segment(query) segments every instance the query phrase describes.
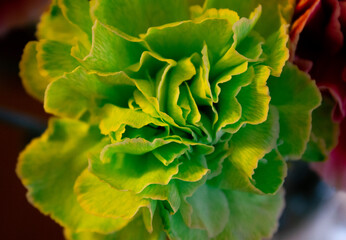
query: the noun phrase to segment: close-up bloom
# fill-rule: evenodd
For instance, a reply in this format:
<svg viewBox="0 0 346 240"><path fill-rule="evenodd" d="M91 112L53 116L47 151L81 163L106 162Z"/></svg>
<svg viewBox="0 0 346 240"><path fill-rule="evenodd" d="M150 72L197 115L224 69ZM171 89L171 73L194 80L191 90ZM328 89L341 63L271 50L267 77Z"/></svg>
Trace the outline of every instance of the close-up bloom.
<svg viewBox="0 0 346 240"><path fill-rule="evenodd" d="M303 155L310 137L312 113L321 103L321 93L309 76L287 61L289 57L288 43L289 39L288 31L294 8L294 0L247 0L212 0L200 1L178 0L53 0L49 9L42 17L37 27L37 41L31 41L25 47L20 66L20 75L27 93L43 102L45 111L53 116L46 131L26 147L20 155L16 171L27 191L29 201L44 214L48 215L63 227L66 239L237 239L253 240L271 237L276 230L278 219L284 206L282 186L287 171L286 160L299 160Z"/></svg>
<svg viewBox="0 0 346 240"><path fill-rule="evenodd" d="M317 110L313 119L312 137L308 147L308 153L304 159L305 160L316 162L311 165L327 183L339 189L346 190L346 156L345 152L346 148L346 54L345 50L346 18L346 2L335 0L312 0L308 1L298 1L296 6L295 15L290 35L292 51L291 59L299 68L309 73L316 82L323 94L323 105Z"/></svg>

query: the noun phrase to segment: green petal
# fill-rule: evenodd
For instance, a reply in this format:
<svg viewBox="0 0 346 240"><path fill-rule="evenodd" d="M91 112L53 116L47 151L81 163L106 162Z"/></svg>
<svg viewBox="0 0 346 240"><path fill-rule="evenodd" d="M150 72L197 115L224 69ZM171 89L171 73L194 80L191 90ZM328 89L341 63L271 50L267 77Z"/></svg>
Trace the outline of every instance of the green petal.
<svg viewBox="0 0 346 240"><path fill-rule="evenodd" d="M228 157L230 153L229 154L228 148L229 150L229 145L228 141L221 141L214 145L215 149L216 150L212 153L206 156L207 163L208 169L211 171L208 175L208 179L210 179L221 174L224 160Z"/></svg>
<svg viewBox="0 0 346 240"><path fill-rule="evenodd" d="M214 102L218 102L219 101L219 97L221 90L220 86L219 85L223 83L229 82L232 78L234 76L240 75L247 71L248 67L248 62L245 62L241 64L228 69L215 79L211 81L212 97L212 98ZM232 81L230 84L237 86L237 83L233 83L237 81ZM250 79L251 81L251 76Z"/></svg>
<svg viewBox="0 0 346 240"><path fill-rule="evenodd" d="M22 58L19 65L20 71L19 73L22 80L23 85L27 92L38 100L43 101L44 95L45 90L51 79L45 77L39 72L36 55L37 55L37 41L32 41L27 44L24 50Z"/></svg>
<svg viewBox="0 0 346 240"><path fill-rule="evenodd" d="M263 11L262 16L256 25L255 29L262 35L266 37L270 35L275 31L279 29L281 24L285 24L290 23L292 18L295 5L295 0L234 0L230 1L224 0L207 0L204 5L205 9L214 8L228 8L232 10L237 12L241 17L248 17L253 9L255 9L258 5L262 5Z"/></svg>
<svg viewBox="0 0 346 240"><path fill-rule="evenodd" d="M289 25L282 25L279 29L279 30L270 35L267 40L264 44L263 46L264 58L265 56L264 64L270 67L271 71L271 75L278 77L279 77L285 64L289 57L289 51L287 45L289 37L287 32L288 26Z"/></svg>
<svg viewBox="0 0 346 240"><path fill-rule="evenodd" d="M121 221L127 222L138 212L140 208L145 207L149 207L150 201L142 198L138 196L134 193L129 191L120 191L116 189L111 187L108 183L103 182L87 170L85 170L77 179L74 187L77 197L78 201L83 209L92 214L98 216L113 218L118 219Z"/></svg>
<svg viewBox="0 0 346 240"><path fill-rule="evenodd" d="M182 201L186 202L186 197L191 196L192 194L199 186L205 182L205 177L209 170L205 166L205 160L203 155L193 154L190 159L186 159L186 157L182 157L178 160L183 163L179 166L179 172L173 176L172 180L166 185L162 185L154 184L150 185L143 190L140 194L143 197L159 200L166 201L169 203L172 213L176 213L178 210Z"/></svg>
<svg viewBox="0 0 346 240"><path fill-rule="evenodd" d="M92 159L90 167L91 172L114 187L119 190L130 190L139 193L146 187L151 184L168 184L172 177L173 176L178 173L179 164L177 160L167 166L166 166L150 152L170 142L161 139L157 139L152 142L147 141L144 139L139 138L137 139L127 139L123 141L109 145L105 148L101 154L101 160L94 158Z"/></svg>
<svg viewBox="0 0 346 240"><path fill-rule="evenodd" d="M157 54L149 51L144 51L141 56L139 62L131 66L130 66L126 72L131 78L138 79L145 79L149 81L156 80L155 86L157 86L161 80L163 74L165 74L165 70L167 66L168 65L175 66L176 62L170 59L167 59L163 58Z"/></svg>
<svg viewBox="0 0 346 240"><path fill-rule="evenodd" d="M178 187L176 183L176 180L172 180L166 185L152 184L147 187L139 194L141 197L155 200L166 201L169 205L169 207L167 207L172 213L176 213L179 209L181 202L181 198Z"/></svg>
<svg viewBox="0 0 346 240"><path fill-rule="evenodd" d="M133 64L137 63L140 59L141 54L145 50L138 41L141 40L129 40L120 35L115 31L97 21L96 20L92 28L92 46L90 51L88 55L84 59L80 59L81 64L89 70L94 71L101 73L110 73L119 71L123 70Z"/></svg>
<svg viewBox="0 0 346 240"><path fill-rule="evenodd" d="M187 21L169 24L164 26L150 28L147 33L143 37L148 46L155 52L166 58L178 60L182 59L186 57L190 57L193 53L197 53L201 52L205 44L207 45L211 60L212 59L217 59L221 55L225 48L230 47L230 41L233 35L232 24L225 19L205 19L202 21Z"/></svg>
<svg viewBox="0 0 346 240"><path fill-rule="evenodd" d="M237 100L242 108L241 117L238 122L232 124L225 127L225 131L231 132L232 133L237 131L242 125L246 123L251 124L259 124L263 122L267 119L269 108L269 103L271 98L269 94L269 90L267 86L267 81L270 74L268 67L262 65L254 66L255 75L251 83L247 86L243 87L237 96Z"/></svg>
<svg viewBox="0 0 346 240"><path fill-rule="evenodd" d="M157 0L149 0L144 2L140 0L96 0L92 10L96 19L103 23L119 29L125 33L133 36L137 36L141 33L145 33L149 27L158 26L168 23L185 20L189 18L188 5L185 0L169 0L165 1Z"/></svg>
<svg viewBox="0 0 346 240"><path fill-rule="evenodd" d="M227 225L222 233L213 239L217 240L234 239L249 239L253 240L270 239L277 228L279 217L283 208L284 203L283 194L279 193L273 196L263 196L244 192L234 191L224 191L225 195L228 201L229 211L230 211L228 224Z"/></svg>
<svg viewBox="0 0 346 240"><path fill-rule="evenodd" d="M174 142L168 143L167 141L168 144L155 149L153 151L154 156L158 159L166 166L167 166L182 155L188 150L190 150L190 146L179 143ZM182 166L179 167L179 171L180 173L181 169Z"/></svg>
<svg viewBox="0 0 346 240"><path fill-rule="evenodd" d="M112 132L118 131L122 125L126 125L130 126L134 128L142 128L147 125L152 123L158 126L166 126L166 124L152 117L148 114L132 109L118 107L114 105L108 104L102 109L103 115L102 119L100 123L100 129L102 134L108 134Z"/></svg>
<svg viewBox="0 0 346 240"><path fill-rule="evenodd" d="M202 54L201 58L192 58L193 63L194 61L196 71L196 75L191 81L189 85L192 94L194 98L194 99L198 105L211 105L211 96L212 96L210 84L209 80L210 64L208 53L208 49L205 43L201 52Z"/></svg>
<svg viewBox="0 0 346 240"><path fill-rule="evenodd" d="M218 184L220 187L228 189L233 189L256 192L257 193L262 193L261 189L257 188L255 180L253 176L258 165L259 160L263 158L265 154L271 151L276 145L279 132L278 117L278 113L273 107L269 113L267 121L258 125L247 125L234 134L230 140L229 157L225 159L221 175L213 179L212 182ZM275 171L271 172L271 175L265 175L268 179L273 178L280 177L281 181L282 181L285 175L282 168L282 164L276 164L276 161L270 161L269 168L274 168ZM273 186L268 186L268 188L275 189L274 193L282 183L277 184L273 179Z"/></svg>
<svg viewBox="0 0 346 240"><path fill-rule="evenodd" d="M180 93L179 95L178 104L179 106L182 110L184 119L186 119L187 124L191 125L198 125L201 119L201 115L198 108L197 104L194 99L192 95L191 91L186 81L184 85L183 83L179 88Z"/></svg>
<svg viewBox="0 0 346 240"><path fill-rule="evenodd" d="M339 125L332 120L332 115L336 104L334 98L329 94L323 94L322 102L321 106L314 110L312 114L312 129L310 139L308 143L307 147L302 159L306 161L323 161L327 159L331 150L335 148L337 144L339 135ZM327 128L324 126L330 126Z"/></svg>
<svg viewBox="0 0 346 240"><path fill-rule="evenodd" d="M261 45L263 40L258 35L248 36L257 22L261 14L261 8L259 5L251 15L249 19L243 18L236 22L232 27L234 33L232 38L233 42L231 46L222 56L216 63L214 68L212 70L212 75L217 75L228 68L236 66L243 63L247 61L257 61L259 56L262 52ZM254 59L247 58L252 56Z"/></svg>
<svg viewBox="0 0 346 240"><path fill-rule="evenodd" d="M255 73L253 67L250 67L249 70L242 74L235 76L230 75L230 76L226 73L225 77L229 78L229 81L221 85L220 90L222 89L220 94L219 101L216 106L217 111L219 115L219 118L217 122L215 127L217 131L226 126L237 122L240 120L242 113L242 107L236 97L238 95L242 88L248 85L252 82L255 77ZM248 106L244 105L242 106L245 108Z"/></svg>
<svg viewBox="0 0 346 240"><path fill-rule="evenodd" d="M66 228L64 232L65 237L69 240L138 240L166 240L166 234L162 230L162 225L157 215L154 220L154 227L155 231L150 234L146 229L143 221L141 217L139 216L132 221L125 227L119 231L112 233L106 235L93 232L74 232Z"/></svg>
<svg viewBox="0 0 346 240"><path fill-rule="evenodd" d="M71 45L66 44L51 40L41 40L37 45L37 56L38 66L42 75L46 77L54 78L59 77L66 73L73 71L79 64L77 60L71 56Z"/></svg>
<svg viewBox="0 0 346 240"><path fill-rule="evenodd" d="M192 19L198 20L202 20L206 18L215 18L226 19L232 24L233 24L239 20L239 17L237 13L231 10L227 9L208 9L204 12L202 7L197 5L190 7L190 11L191 13Z"/></svg>
<svg viewBox="0 0 346 240"><path fill-rule="evenodd" d="M187 199L189 204L192 206L191 225L192 228L205 229L208 233L209 238L214 237L221 233L224 229L227 223L230 216L229 208L228 204L227 199L224 194L220 189L209 186L204 184L189 198Z"/></svg>
<svg viewBox="0 0 346 240"><path fill-rule="evenodd" d="M175 176L174 174L173 179L178 179L184 181L191 182L195 182L201 180L209 171L210 170L206 168L206 161L204 156L202 155L195 154L191 153L191 159L188 159L185 155L178 159L183 163L179 166L179 171Z"/></svg>
<svg viewBox="0 0 346 240"><path fill-rule="evenodd" d="M38 39L44 39L62 42L63 43L72 45L79 39L84 39L85 35L77 26L72 24L65 18L59 5L57 0L53 0L49 10L42 15L41 20L37 28L37 35Z"/></svg>
<svg viewBox="0 0 346 240"><path fill-rule="evenodd" d="M311 114L313 110L320 105L321 99L320 93L314 82L310 79L308 75L302 72L296 67L289 63L285 67L280 78L273 77L269 79L268 84L272 99L271 104L277 108L279 112L280 130L280 134L278 142L278 150L282 156L292 159L299 159L304 152L310 136L311 126Z"/></svg>
<svg viewBox="0 0 346 240"><path fill-rule="evenodd" d="M90 12L89 1L87 0L59 0L59 4L60 8L66 19L77 26L88 35L91 40L91 29L93 24L90 16Z"/></svg>
<svg viewBox="0 0 346 240"><path fill-rule="evenodd" d="M266 154L258 163L257 167L254 171L254 173L252 177L254 186L258 189L263 193L267 194L271 194L276 193L279 188L281 187L287 174L287 168L286 163L282 157L275 148L270 153Z"/></svg>
<svg viewBox="0 0 346 240"><path fill-rule="evenodd" d="M183 82L191 79L196 73L194 66L192 63L190 57L177 62L177 65L170 69L170 70L160 84L158 90L158 97L160 109L161 111L165 112L174 119L177 123L182 125L186 125L186 122L183 116L183 112L181 108L177 105L180 93L179 87Z"/></svg>
<svg viewBox="0 0 346 240"><path fill-rule="evenodd" d="M99 132L98 129L77 121L52 119L46 132L39 138L30 143L21 154L17 168L17 173L28 190L28 196L32 204L45 214L49 214L58 223L75 231L93 231L106 233L118 230L125 225L123 221L95 216L86 212L81 208L73 191L74 182L80 174L88 165L88 155L92 153L98 153L107 142Z"/></svg>
<svg viewBox="0 0 346 240"><path fill-rule="evenodd" d="M161 216L163 219L164 226L167 233L170 237L171 239L184 240L194 239L203 240L207 240L208 238L207 232L205 230L195 229L190 228L185 224L180 212L178 212L174 215L170 215L168 211L164 210L162 210Z"/></svg>
<svg viewBox="0 0 346 240"><path fill-rule="evenodd" d="M44 106L46 111L59 116L79 119L80 118L94 117L100 115L100 109L104 104L109 103L122 107L126 107L128 105L128 101L134 90L134 86L131 80L122 72L112 74L105 76L101 76L97 74L89 74L81 66L72 72L57 80L50 84L46 93Z"/></svg>

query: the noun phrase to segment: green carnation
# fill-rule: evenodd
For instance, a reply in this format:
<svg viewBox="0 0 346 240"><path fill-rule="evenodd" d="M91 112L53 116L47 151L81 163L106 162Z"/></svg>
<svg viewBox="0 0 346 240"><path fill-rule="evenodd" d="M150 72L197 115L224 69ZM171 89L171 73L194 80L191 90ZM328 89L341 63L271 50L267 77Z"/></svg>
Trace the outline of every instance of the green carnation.
<svg viewBox="0 0 346 240"><path fill-rule="evenodd" d="M39 40L27 43L20 66L23 83L29 93L44 103L45 110L57 117L51 119L47 131L39 138L31 142L20 156L17 172L26 188L32 204L64 227L66 239L221 239L258 239L271 236L277 225L277 220L283 205L282 194L279 190L286 175L286 158L297 159L304 153L310 134L312 110L320 104L320 96L314 82L292 65L283 66L288 58L287 39L287 24L292 14L292 1L208 0L201 7L201 1L173 0L56 0L42 17L37 34Z"/></svg>

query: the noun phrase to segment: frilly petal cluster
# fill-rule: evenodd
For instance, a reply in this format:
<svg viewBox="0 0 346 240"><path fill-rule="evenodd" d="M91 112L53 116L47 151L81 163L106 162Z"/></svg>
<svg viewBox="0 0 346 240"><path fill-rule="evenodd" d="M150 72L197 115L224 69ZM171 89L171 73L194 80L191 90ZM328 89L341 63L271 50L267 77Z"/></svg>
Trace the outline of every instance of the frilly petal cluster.
<svg viewBox="0 0 346 240"><path fill-rule="evenodd" d="M233 1L209 0L205 2L182 0L57 0L52 2L50 10L43 15L37 31L38 41L27 43L20 66L24 86L30 94L43 102L45 110L55 116L44 134L30 143L20 156L17 172L28 191L29 198L33 205L62 225L67 239L258 239L271 236L277 225L277 220L283 205L280 188L286 173L285 159L300 159L310 136L312 110L320 104L320 94L313 81L291 64L285 65L288 55L288 23L293 10L292 1Z"/></svg>

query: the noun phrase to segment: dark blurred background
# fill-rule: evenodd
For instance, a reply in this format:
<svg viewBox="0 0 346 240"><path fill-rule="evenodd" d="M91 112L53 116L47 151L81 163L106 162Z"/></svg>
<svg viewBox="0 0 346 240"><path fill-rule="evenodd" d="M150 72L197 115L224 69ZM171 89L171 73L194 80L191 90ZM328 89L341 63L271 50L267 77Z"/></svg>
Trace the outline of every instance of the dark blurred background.
<svg viewBox="0 0 346 240"><path fill-rule="evenodd" d="M0 0L0 152L2 156L0 163L0 239L7 240L39 240L44 239L59 240L63 239L61 228L48 217L41 214L40 212L30 205L26 198L26 191L16 175L15 170L18 154L32 138L40 135L45 128L48 116L44 111L42 104L25 93L18 75L19 70L18 66L24 46L29 41L35 39L35 26L42 12L46 8L49 1L45 0Z"/></svg>

